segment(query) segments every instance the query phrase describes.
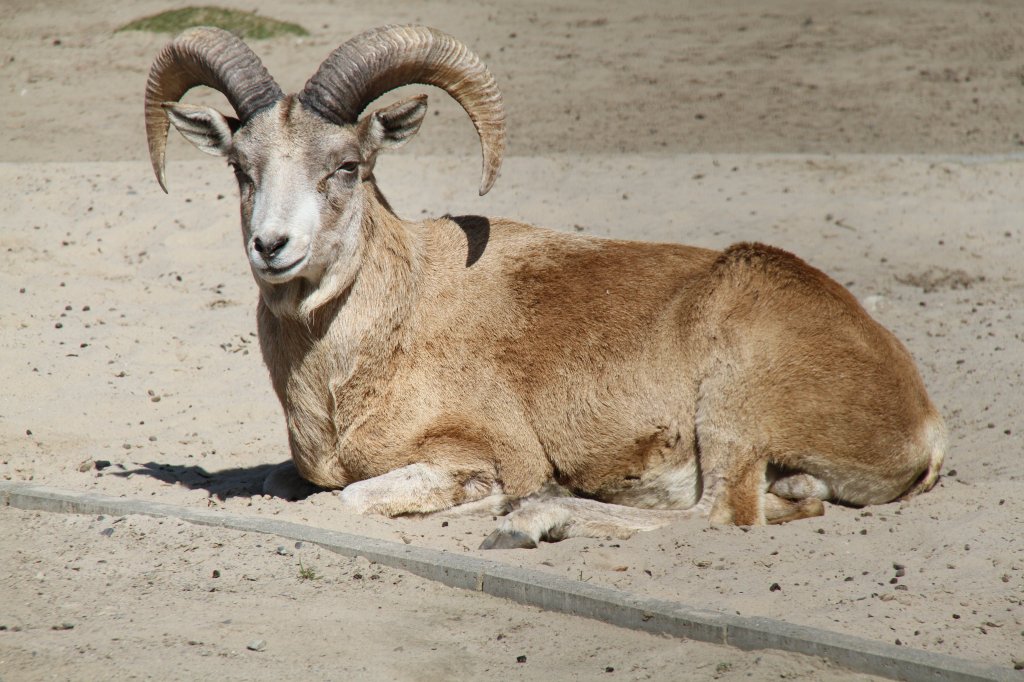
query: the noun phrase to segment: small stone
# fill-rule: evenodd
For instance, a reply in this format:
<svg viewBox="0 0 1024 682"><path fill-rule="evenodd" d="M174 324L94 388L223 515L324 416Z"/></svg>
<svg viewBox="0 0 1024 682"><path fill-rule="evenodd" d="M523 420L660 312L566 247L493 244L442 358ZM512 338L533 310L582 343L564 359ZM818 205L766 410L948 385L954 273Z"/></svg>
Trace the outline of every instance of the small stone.
<svg viewBox="0 0 1024 682"><path fill-rule="evenodd" d="M772 583L768 589L772 592L780 591L781 590L781 586L777 583Z"/></svg>
<svg viewBox="0 0 1024 682"><path fill-rule="evenodd" d="M247 649L253 651L259 652L265 650L267 645L266 641L262 639L254 640L247 644Z"/></svg>
<svg viewBox="0 0 1024 682"><path fill-rule="evenodd" d="M283 546L279 546L275 549L277 554L283 556L289 556L293 554L293 553Z"/></svg>
<svg viewBox="0 0 1024 682"><path fill-rule="evenodd" d="M100 471L111 466L111 462L108 460L95 460L93 463L94 468L99 471Z"/></svg>
<svg viewBox="0 0 1024 682"><path fill-rule="evenodd" d="M51 630L58 631L64 631L74 629L75 625L71 623L65 622L58 625L52 626Z"/></svg>
<svg viewBox="0 0 1024 682"><path fill-rule="evenodd" d="M1015 657L1011 659L1012 661L1014 670L1024 670L1024 657Z"/></svg>
<svg viewBox="0 0 1024 682"><path fill-rule="evenodd" d="M87 459L80 463L77 468L78 472L84 473L90 470L94 467L94 463L91 459Z"/></svg>
<svg viewBox="0 0 1024 682"><path fill-rule="evenodd" d="M608 673L613 673L615 669L611 666L607 666L605 669L605 672Z"/></svg>
<svg viewBox="0 0 1024 682"><path fill-rule="evenodd" d="M897 571L905 570L905 565L901 563L893 563L893 568Z"/></svg>
<svg viewBox="0 0 1024 682"><path fill-rule="evenodd" d="M112 536L114 532L114 528L113 527L109 527L103 530L102 530L100 534L106 537L110 537Z"/></svg>
<svg viewBox="0 0 1024 682"><path fill-rule="evenodd" d="M221 573L218 569L214 569L211 574L214 579L221 577Z"/></svg>
<svg viewBox="0 0 1024 682"><path fill-rule="evenodd" d="M516 662L520 664L528 662L527 661L527 656L525 655L520 655L516 657Z"/></svg>

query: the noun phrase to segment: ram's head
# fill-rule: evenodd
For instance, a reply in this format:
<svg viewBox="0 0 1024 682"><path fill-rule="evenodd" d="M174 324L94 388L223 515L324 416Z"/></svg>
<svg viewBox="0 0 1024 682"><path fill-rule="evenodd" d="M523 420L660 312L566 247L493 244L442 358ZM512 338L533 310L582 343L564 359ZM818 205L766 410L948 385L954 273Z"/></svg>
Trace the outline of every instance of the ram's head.
<svg viewBox="0 0 1024 682"><path fill-rule="evenodd" d="M486 193L495 181L505 147L504 110L494 79L477 56L457 40L437 30L418 26L387 26L365 32L340 46L326 59L298 95L285 95L249 47L230 33L202 26L183 32L159 53L152 67L146 89L145 116L150 155L157 178L165 190L165 151L170 123L194 145L208 154L226 157L239 182L244 243L251 268L262 288L301 279L315 287L328 273L357 257L366 197L377 194L372 175L377 152L402 145L417 132L426 112L426 96L411 97L377 110L359 120L364 108L383 93L407 84L427 84L443 88L463 106L477 128L483 151L483 175L479 193ZM178 103L189 89L202 84L224 93L238 118L225 116L211 108Z"/></svg>

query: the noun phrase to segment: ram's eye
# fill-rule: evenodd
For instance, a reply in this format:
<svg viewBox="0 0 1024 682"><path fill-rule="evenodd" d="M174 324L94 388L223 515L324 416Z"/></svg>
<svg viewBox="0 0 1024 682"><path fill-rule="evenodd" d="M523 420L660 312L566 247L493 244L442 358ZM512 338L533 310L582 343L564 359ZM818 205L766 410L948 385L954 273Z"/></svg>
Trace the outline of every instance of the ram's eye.
<svg viewBox="0 0 1024 682"><path fill-rule="evenodd" d="M346 161L338 166L338 168L334 171L337 173L347 174L351 174L355 173L358 169L359 165L357 161Z"/></svg>

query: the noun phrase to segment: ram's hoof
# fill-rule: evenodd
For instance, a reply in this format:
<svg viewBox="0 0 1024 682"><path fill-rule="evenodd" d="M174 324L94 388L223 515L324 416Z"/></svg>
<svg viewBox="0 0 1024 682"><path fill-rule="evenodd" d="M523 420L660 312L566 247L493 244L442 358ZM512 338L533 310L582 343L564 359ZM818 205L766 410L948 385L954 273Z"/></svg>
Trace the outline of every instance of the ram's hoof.
<svg viewBox="0 0 1024 682"><path fill-rule="evenodd" d="M263 483L263 494L281 498L291 501L303 499L313 494L323 491L324 489L301 478L293 462L289 461L276 466L266 477Z"/></svg>
<svg viewBox="0 0 1024 682"><path fill-rule="evenodd" d="M481 544L479 548L484 550L495 549L532 549L537 547L536 543L528 534L518 531L506 531L499 529L492 532Z"/></svg>

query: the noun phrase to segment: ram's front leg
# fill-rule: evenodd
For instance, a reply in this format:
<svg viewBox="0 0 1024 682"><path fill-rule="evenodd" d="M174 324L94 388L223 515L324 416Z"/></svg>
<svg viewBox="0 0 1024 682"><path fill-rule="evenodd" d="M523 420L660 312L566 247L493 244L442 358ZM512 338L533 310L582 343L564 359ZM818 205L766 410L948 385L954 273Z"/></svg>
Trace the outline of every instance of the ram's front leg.
<svg viewBox="0 0 1024 682"><path fill-rule="evenodd" d="M501 492L492 472L481 469L431 463L415 463L389 472L385 474L348 485L339 494L339 499L344 508L360 514L375 513L390 516L413 514L426 514L477 501Z"/></svg>

